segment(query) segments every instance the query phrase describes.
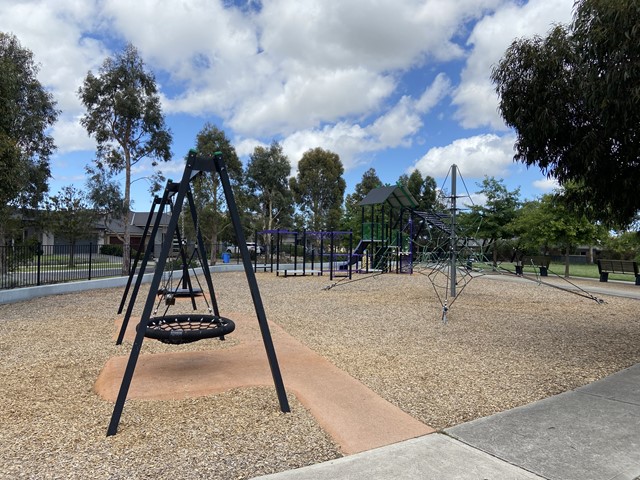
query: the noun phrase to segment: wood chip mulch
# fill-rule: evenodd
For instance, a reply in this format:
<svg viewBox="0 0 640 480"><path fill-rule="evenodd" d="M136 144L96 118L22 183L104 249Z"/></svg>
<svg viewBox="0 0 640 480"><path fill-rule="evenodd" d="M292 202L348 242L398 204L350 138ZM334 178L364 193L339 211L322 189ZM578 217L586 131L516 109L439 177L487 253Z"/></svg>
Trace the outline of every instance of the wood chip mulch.
<svg viewBox="0 0 640 480"><path fill-rule="evenodd" d="M424 275L382 275L324 290L330 283L327 277L278 277L267 272L257 275L268 318L382 396L422 422L439 429L519 406L584 385L640 362L640 309L638 300L599 294L607 303L600 304L565 291L526 281L481 277L471 281L449 310L446 325L442 321L441 299ZM129 354L131 344L113 345L114 319L123 289L108 289L39 298L20 303L0 305L0 446L0 478L72 478L245 479L329 460L340 456L339 450L290 392L291 414L280 413L273 387L239 389L211 397L170 401L127 401L117 436L105 437L113 405L94 394L93 385L104 363L112 356ZM243 272L213 275L220 309L253 314L253 306ZM232 334L226 342L209 340L176 347L146 340L141 354L232 347ZM586 286L621 288L617 285L583 281ZM146 292L133 313L139 315ZM640 287L623 286L636 293Z"/></svg>

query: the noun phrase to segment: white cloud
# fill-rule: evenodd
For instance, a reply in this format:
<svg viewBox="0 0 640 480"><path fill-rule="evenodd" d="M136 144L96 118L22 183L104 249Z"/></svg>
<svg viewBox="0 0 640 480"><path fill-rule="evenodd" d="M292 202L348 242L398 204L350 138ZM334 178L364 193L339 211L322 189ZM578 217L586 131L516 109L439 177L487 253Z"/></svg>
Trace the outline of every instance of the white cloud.
<svg viewBox="0 0 640 480"><path fill-rule="evenodd" d="M486 176L502 176L508 173L507 169L513 162L513 148L515 139L513 135L498 136L494 134L485 134L471 137L459 139L444 147L433 147L411 167L406 170L408 174L416 168L424 175L435 177L446 176L452 164L456 164L465 177L476 178Z"/></svg>
<svg viewBox="0 0 640 480"><path fill-rule="evenodd" d="M421 117L442 100L449 90L449 81L445 75L439 73L417 101L408 96L401 97L398 102L368 125L363 125L344 121L316 128L300 129L285 137L282 143L283 149L288 156L294 169L305 151L318 146L336 152L340 157L346 171L359 166L363 155L372 152L400 146L409 146L412 142L411 137L419 131L423 124ZM241 143L239 152L246 153L247 146L252 149L260 141L244 139Z"/></svg>
<svg viewBox="0 0 640 480"><path fill-rule="evenodd" d="M358 125L350 125L343 122L320 129L298 131L284 139L282 143L283 150L290 160L293 170L297 170L297 164L304 152L312 148L319 147L337 153L346 171L359 165L359 155L364 152L372 150L376 148L374 141L366 131Z"/></svg>
<svg viewBox="0 0 640 480"><path fill-rule="evenodd" d="M95 140L91 138L86 131L80 124L78 118L68 119L67 117L63 117L53 126L51 134L55 139L56 145L58 148L58 153L63 154L69 152L87 150L95 150L96 146Z"/></svg>
<svg viewBox="0 0 640 480"><path fill-rule="evenodd" d="M449 40L465 15L456 2L405 0L352 0L348 2L318 2L314 0L275 0L265 3L262 13L257 20L261 28L261 47L279 57L286 58L292 63L313 64L330 68L340 68L346 65L360 65L375 71L404 68L421 61L427 54L443 60L461 56L461 49ZM433 9L439 7L438 15L433 15ZM477 12L477 8L467 11Z"/></svg>
<svg viewBox="0 0 640 480"><path fill-rule="evenodd" d="M414 103L409 97L402 97L400 101L391 109L382 116L379 117L368 130L372 134L377 138L379 143L385 147L393 147L401 145L408 146L410 142L409 136L416 133L422 125L422 122L419 115L415 112Z"/></svg>
<svg viewBox="0 0 640 480"><path fill-rule="evenodd" d="M113 35L133 42L152 65L169 73L168 91L172 88L171 82L187 88L177 95L164 92L167 112L219 116L238 133L245 136L287 134L300 129L317 128L324 123L367 116L379 110L396 88L395 72L403 72L422 65L430 59L445 61L461 57L464 52L458 44L460 27L499 5L504 0L355 0L348 2L318 2L314 0L276 0L264 3L261 10L249 14L236 8L225 8L222 1L188 0L158 4L158 0L105 0L100 11ZM423 100L427 107L431 99L427 96Z"/></svg>
<svg viewBox="0 0 640 480"><path fill-rule="evenodd" d="M239 158L247 157L252 154L257 146L265 147L269 146L265 143L255 139L238 139L234 142L234 146L237 154Z"/></svg>
<svg viewBox="0 0 640 480"><path fill-rule="evenodd" d="M533 186L544 193L547 193L560 188L558 181L554 178L547 178L545 179L537 180L533 182Z"/></svg>
<svg viewBox="0 0 640 480"><path fill-rule="evenodd" d="M424 114L429 112L433 108L447 95L451 94L451 82L447 75L443 73L439 73L434 80L431 85L428 86L416 103L415 107L417 111Z"/></svg>
<svg viewBox="0 0 640 480"><path fill-rule="evenodd" d="M506 128L498 112L498 99L490 79L492 66L496 65L508 47L515 38L532 36L536 34L544 35L549 31L553 24L570 22L574 0L531 0L525 4L513 3L502 8L478 21L469 37L468 42L472 49L461 75L461 82L454 93L453 102L458 108L456 117L464 128L472 128L488 126L498 131Z"/></svg>
<svg viewBox="0 0 640 480"><path fill-rule="evenodd" d="M60 109L66 114L75 115L81 111L81 105L76 92L88 70L101 63L106 51L98 41L83 35L83 30L93 28L92 19L96 15L92 2L74 1L47 2L43 0L17 2L0 2L0 31L15 33L23 47L33 51L35 62L41 66L39 79L44 86L51 89Z"/></svg>
<svg viewBox="0 0 640 480"><path fill-rule="evenodd" d="M377 109L383 99L393 91L394 85L393 79L373 74L364 69L311 71L289 77L286 83L273 96L260 98L255 96L241 104L229 120L230 126L240 133L252 133L260 135L272 135L276 133L289 133L295 130L308 128L351 115L357 115Z"/></svg>

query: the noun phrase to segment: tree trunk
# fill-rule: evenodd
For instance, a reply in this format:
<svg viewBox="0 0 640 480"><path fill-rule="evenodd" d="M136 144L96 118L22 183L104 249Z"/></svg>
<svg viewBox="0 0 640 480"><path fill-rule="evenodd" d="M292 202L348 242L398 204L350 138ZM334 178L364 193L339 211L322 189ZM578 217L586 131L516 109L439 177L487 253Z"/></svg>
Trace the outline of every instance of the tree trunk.
<svg viewBox="0 0 640 480"><path fill-rule="evenodd" d="M567 278L569 277L569 268L570 250L570 246L568 245L566 246L565 259L565 268L564 277Z"/></svg>
<svg viewBox="0 0 640 480"><path fill-rule="evenodd" d="M131 164L129 152L125 149L125 182L124 207L123 220L124 224L123 239L123 252L122 275L129 275L131 255L130 254L130 242L131 238L130 227L130 202L131 180Z"/></svg>
<svg viewBox="0 0 640 480"><path fill-rule="evenodd" d="M493 265L493 269L497 269L498 252L498 248L497 240L495 239L493 240L492 259Z"/></svg>
<svg viewBox="0 0 640 480"><path fill-rule="evenodd" d="M70 268L74 268L75 264L74 264L75 244L75 240L70 241L70 248L68 266Z"/></svg>
<svg viewBox="0 0 640 480"><path fill-rule="evenodd" d="M217 261L218 249L217 251L218 244L218 240L217 227L214 220L212 224L211 235L211 243L209 265L215 265Z"/></svg>

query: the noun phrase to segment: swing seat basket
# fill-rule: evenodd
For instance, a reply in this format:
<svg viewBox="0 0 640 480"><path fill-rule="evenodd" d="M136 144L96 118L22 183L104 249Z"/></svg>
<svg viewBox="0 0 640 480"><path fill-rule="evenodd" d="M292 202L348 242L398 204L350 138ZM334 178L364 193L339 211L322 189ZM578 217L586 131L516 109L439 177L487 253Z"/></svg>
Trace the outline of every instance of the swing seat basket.
<svg viewBox="0 0 640 480"><path fill-rule="evenodd" d="M172 295L175 297L189 297L193 294L195 296L203 296L203 290L198 287L194 287L190 290L187 288L179 288L175 289L167 288L159 288L157 294L158 296L167 295Z"/></svg>
<svg viewBox="0 0 640 480"><path fill-rule="evenodd" d="M168 344L181 344L194 342L203 339L222 337L234 331L235 327L235 323L230 319L213 315L180 314L161 317L152 317L150 318L145 331L145 337L155 339Z"/></svg>

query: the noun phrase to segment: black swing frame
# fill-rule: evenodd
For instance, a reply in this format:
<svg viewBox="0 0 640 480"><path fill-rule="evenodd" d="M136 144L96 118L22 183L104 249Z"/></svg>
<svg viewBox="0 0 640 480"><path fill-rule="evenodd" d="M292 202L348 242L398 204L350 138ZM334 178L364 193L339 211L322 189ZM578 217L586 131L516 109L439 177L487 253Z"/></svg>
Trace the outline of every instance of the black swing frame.
<svg viewBox="0 0 640 480"><path fill-rule="evenodd" d="M193 222L196 227L197 244L202 262L202 269L211 297L212 308L216 317L220 316L203 241L198 227L197 216L190 183L196 176L209 172L218 172L242 259L245 273L253 302L281 411L286 412L290 411L285 389L264 308L244 234L228 174L221 152L216 152L211 156L199 156L192 150L188 155L182 179L179 183L168 181L159 203L161 213L174 195L173 209L145 303L111 418L107 431L107 436L115 435L117 430L132 379L160 284L173 241L178 229L178 220L186 197ZM116 344L121 344L151 253L153 244L159 230L161 214L158 214L153 225L149 241L146 248ZM129 282L121 306L121 310L129 287Z"/></svg>

